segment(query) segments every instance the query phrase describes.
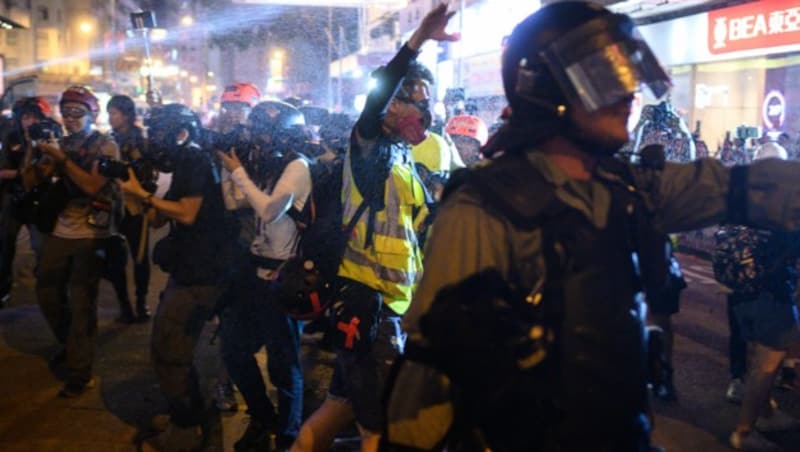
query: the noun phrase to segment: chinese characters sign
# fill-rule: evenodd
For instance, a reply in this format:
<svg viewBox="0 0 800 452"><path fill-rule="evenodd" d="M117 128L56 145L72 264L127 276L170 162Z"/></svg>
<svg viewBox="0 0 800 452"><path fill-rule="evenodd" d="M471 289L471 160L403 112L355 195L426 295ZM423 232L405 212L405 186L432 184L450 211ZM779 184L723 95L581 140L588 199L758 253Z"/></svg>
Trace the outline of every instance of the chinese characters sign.
<svg viewBox="0 0 800 452"><path fill-rule="evenodd" d="M708 47L710 52L716 55L739 51L795 44L800 42L800 0L764 0L733 7L708 11Z"/></svg>

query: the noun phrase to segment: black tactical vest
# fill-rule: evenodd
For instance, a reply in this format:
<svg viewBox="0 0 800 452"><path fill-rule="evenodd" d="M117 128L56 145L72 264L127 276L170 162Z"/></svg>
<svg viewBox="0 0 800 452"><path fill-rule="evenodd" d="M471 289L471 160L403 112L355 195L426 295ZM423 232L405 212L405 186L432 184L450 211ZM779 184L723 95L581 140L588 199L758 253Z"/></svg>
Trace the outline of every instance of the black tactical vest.
<svg viewBox="0 0 800 452"><path fill-rule="evenodd" d="M656 265L639 265L641 244L662 236L655 230L647 204L632 181L628 166L612 161L597 179L611 191L612 200L606 227L597 229L583 214L556 199L555 188L521 155L505 155L483 167L454 175L449 192L459 185L477 194L485 208L506 219L518 230L541 229L547 278L540 290L543 327L553 336L546 358L537 369L520 373L509 392L518 394L512 410L527 409L528 413L497 413L482 427L495 450L577 450L639 451L647 447L646 396L646 354L640 267L657 273L663 271ZM513 285L531 289L536 281L509 281ZM652 247L643 253L652 260Z"/></svg>

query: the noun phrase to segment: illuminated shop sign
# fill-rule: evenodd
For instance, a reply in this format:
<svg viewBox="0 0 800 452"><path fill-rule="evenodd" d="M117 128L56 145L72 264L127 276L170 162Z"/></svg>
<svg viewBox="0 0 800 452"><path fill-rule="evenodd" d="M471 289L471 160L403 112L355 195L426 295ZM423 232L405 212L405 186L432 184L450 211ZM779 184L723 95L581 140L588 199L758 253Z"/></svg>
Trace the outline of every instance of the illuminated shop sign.
<svg viewBox="0 0 800 452"><path fill-rule="evenodd" d="M708 47L710 52L716 55L745 50L773 47L795 44L800 42L800 0L764 0L738 6L716 10L708 11Z"/></svg>
<svg viewBox="0 0 800 452"><path fill-rule="evenodd" d="M785 122L786 114L786 100L782 93L776 90L772 90L766 95L762 105L762 117L764 124L768 130L780 130Z"/></svg>

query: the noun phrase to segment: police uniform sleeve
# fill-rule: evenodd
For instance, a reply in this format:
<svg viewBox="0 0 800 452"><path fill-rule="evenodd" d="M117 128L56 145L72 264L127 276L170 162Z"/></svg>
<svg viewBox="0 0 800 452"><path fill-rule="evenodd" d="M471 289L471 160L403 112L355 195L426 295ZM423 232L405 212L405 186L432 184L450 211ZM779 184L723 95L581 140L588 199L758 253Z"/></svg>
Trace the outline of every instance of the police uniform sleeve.
<svg viewBox="0 0 800 452"><path fill-rule="evenodd" d="M701 159L689 164L667 163L660 177L658 196L665 233L678 232L702 228L720 223L743 224L764 229L793 231L800 229L800 177L800 163L775 159L760 160L749 165L728 168L716 159Z"/></svg>
<svg viewBox="0 0 800 452"><path fill-rule="evenodd" d="M443 287L461 282L468 277L486 269L495 268L504 276L509 274L509 265L512 255L505 226L499 219L483 210L475 199L467 192L462 190L456 193L440 207L425 249L424 262L425 269L408 311L404 318L404 326L411 339L421 339L419 320L429 309L438 291Z"/></svg>

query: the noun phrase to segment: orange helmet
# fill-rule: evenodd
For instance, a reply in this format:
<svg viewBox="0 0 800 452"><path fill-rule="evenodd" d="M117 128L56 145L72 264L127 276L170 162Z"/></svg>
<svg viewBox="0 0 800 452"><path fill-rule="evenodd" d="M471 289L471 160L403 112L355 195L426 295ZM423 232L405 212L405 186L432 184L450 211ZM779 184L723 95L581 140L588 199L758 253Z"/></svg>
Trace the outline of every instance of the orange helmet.
<svg viewBox="0 0 800 452"><path fill-rule="evenodd" d="M478 117L470 115L459 115L451 118L448 122L445 129L446 133L452 136L465 136L477 140L482 146L485 145L488 139L488 129L483 120Z"/></svg>
<svg viewBox="0 0 800 452"><path fill-rule="evenodd" d="M48 102L42 97L36 96L34 97L25 97L15 102L12 109L12 113L14 117L21 118L22 114L28 113L32 113L39 117L40 119L44 117L52 117L52 109Z"/></svg>
<svg viewBox="0 0 800 452"><path fill-rule="evenodd" d="M260 100L261 94L259 90L255 85L251 83L236 82L226 87L221 97L221 103L232 102L238 102L246 104L251 108L257 104Z"/></svg>

